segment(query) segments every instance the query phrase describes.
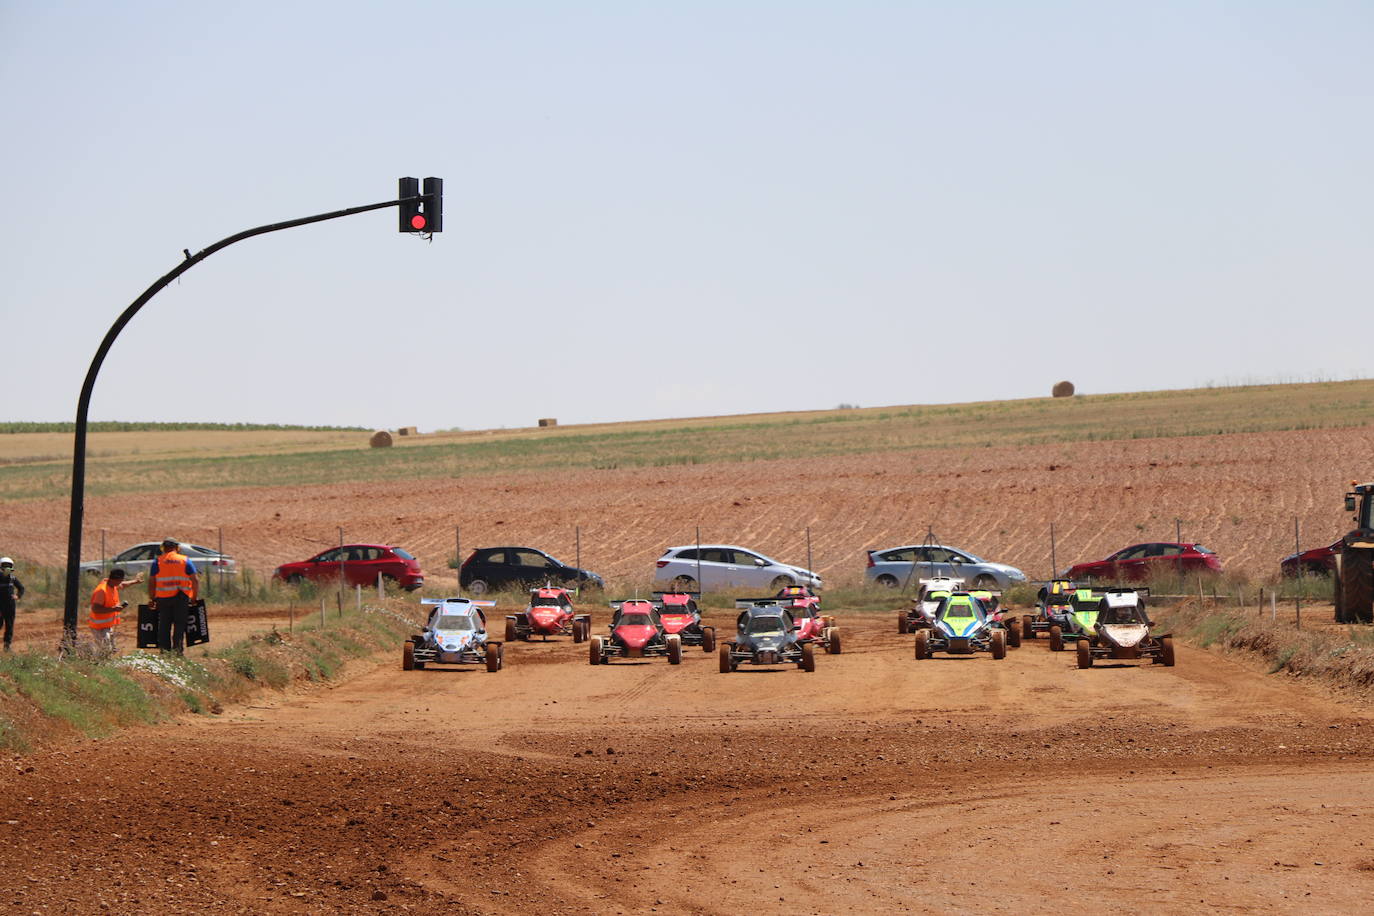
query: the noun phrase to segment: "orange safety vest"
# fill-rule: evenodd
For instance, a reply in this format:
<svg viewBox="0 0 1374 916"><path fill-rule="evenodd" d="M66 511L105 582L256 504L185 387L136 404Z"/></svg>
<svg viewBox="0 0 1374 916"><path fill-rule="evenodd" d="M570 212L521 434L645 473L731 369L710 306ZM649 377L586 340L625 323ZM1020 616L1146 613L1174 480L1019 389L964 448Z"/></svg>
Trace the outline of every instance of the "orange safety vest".
<svg viewBox="0 0 1374 916"><path fill-rule="evenodd" d="M93 629L100 630L112 628L120 622L120 606L119 586L112 585L106 578L97 585L92 595L89 626Z"/></svg>
<svg viewBox="0 0 1374 916"><path fill-rule="evenodd" d="M187 570L188 557L174 551L159 555L156 562L158 569L155 577L154 590L154 598L169 598L183 591L189 597L194 598L191 578Z"/></svg>

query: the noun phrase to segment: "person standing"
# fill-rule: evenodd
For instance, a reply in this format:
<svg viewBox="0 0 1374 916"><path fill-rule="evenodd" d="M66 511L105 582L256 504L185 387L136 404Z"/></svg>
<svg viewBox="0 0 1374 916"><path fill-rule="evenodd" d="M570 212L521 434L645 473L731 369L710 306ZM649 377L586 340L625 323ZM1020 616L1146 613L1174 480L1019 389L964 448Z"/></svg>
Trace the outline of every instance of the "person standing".
<svg viewBox="0 0 1374 916"><path fill-rule="evenodd" d="M0 557L0 622L3 626L3 651L10 652L18 600L24 596L25 590L23 584L14 573L14 561L8 557Z"/></svg>
<svg viewBox="0 0 1374 916"><path fill-rule="evenodd" d="M195 600L198 593L198 573L192 561L179 552L179 542L169 538L162 541L162 554L153 562L148 579L149 609L156 611L158 648L162 651L171 651L182 655L190 603Z"/></svg>
<svg viewBox="0 0 1374 916"><path fill-rule="evenodd" d="M111 570L108 577L100 582L94 590L91 599L89 623L98 650L111 655L117 653L115 629L120 622L120 611L128 606L128 602L121 599L120 589L125 586L136 585L143 581L141 575L130 581L125 581L125 571L119 567Z"/></svg>

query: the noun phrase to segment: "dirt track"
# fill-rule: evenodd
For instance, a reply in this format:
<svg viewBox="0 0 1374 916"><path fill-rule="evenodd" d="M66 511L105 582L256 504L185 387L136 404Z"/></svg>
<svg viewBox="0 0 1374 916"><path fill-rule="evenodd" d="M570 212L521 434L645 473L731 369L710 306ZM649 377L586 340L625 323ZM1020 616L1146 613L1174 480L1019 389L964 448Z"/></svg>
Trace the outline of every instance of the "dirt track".
<svg viewBox="0 0 1374 916"><path fill-rule="evenodd" d="M337 543L340 526L348 539L400 544L418 555L431 575L440 574L455 549L454 527L461 526L464 552L482 544L532 544L572 563L575 526L581 526L583 565L613 577L648 577L666 546L690 543L699 524L703 540L751 545L786 562L806 562L805 528L812 527L814 566L834 582L858 580L864 567L864 550L921 541L929 525L945 541L1043 577L1050 573L1049 525L1057 525L1059 567L1144 540L1172 540L1180 518L1184 540L1198 540L1219 552L1226 567L1254 575L1273 574L1279 558L1293 550L1293 519L1301 519L1304 547L1326 544L1349 525L1340 498L1350 480L1368 475L1366 456L1374 451L1374 427L1363 428L922 451L691 466L486 475L401 482L170 492L156 499L89 498L86 505L86 557L98 558L99 530L106 527L111 550L167 534L213 544L222 526L227 549L254 570L267 570ZM0 541L11 554L57 565L65 559L67 506L63 501L7 503L0 524Z"/></svg>
<svg viewBox="0 0 1374 916"><path fill-rule="evenodd" d="M1357 912L1374 892L1374 723L1359 710L1211 653L1183 648L1176 669L1130 663L1082 671L1039 640L997 662L986 656L918 661L887 615L842 615L847 652L819 658L814 675L787 668L718 674L714 658L693 650L676 669L661 660L593 668L570 642L511 646L505 671L433 669L404 673L392 657L343 684L209 717L12 760L0 776L0 900L27 911L168 910L504 912L743 912L1049 911L1110 905L1127 911L1184 912L1200 907Z"/></svg>

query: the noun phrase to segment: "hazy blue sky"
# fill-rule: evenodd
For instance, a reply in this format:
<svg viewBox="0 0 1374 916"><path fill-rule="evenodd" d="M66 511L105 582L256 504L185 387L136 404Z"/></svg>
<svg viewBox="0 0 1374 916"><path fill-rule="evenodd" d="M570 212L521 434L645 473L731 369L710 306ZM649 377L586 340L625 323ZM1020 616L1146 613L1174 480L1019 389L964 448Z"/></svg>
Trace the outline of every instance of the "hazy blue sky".
<svg viewBox="0 0 1374 916"><path fill-rule="evenodd" d="M69 420L90 356L115 315L182 256L247 227L394 197L400 175L446 179L446 230L430 243L397 233L392 210L252 239L211 258L152 301L117 341L96 389L92 418L484 427L759 411L1041 396L1061 377L1092 393L1232 381L1366 375L1374 237L1374 4L1367 2L556 3L2 2L0 8L3 215L0 220L3 418Z"/></svg>

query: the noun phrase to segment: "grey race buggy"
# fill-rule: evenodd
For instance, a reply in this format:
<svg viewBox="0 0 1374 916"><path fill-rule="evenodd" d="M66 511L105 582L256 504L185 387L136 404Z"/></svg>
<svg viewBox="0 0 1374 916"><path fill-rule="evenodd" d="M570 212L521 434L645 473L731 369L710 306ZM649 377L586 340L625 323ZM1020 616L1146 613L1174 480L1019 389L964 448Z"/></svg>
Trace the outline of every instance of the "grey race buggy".
<svg viewBox="0 0 1374 916"><path fill-rule="evenodd" d="M788 608L778 599L737 600L737 608L743 608L737 619L737 632L734 639L723 643L719 649L720 673L731 673L741 664L762 665L795 664L803 671L811 672L815 670L815 650L813 644L799 642L797 628Z"/></svg>
<svg viewBox="0 0 1374 916"><path fill-rule="evenodd" d="M487 638L485 615L481 608L494 606L495 602L452 597L445 599L422 599L421 604L431 607L424 629L403 644L402 670L422 669L428 664L483 664L488 672L498 672L503 666L503 643Z"/></svg>

